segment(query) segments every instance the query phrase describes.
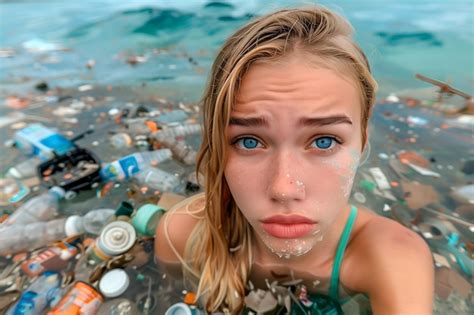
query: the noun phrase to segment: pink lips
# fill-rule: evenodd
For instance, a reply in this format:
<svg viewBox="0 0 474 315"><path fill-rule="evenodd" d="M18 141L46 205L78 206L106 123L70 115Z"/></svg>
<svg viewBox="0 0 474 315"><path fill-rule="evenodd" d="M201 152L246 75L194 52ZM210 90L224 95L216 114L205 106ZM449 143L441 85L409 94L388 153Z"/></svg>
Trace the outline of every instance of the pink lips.
<svg viewBox="0 0 474 315"><path fill-rule="evenodd" d="M263 229L269 234L275 237L280 238L287 239L296 238L304 236L309 233L317 222L310 219L306 217L298 215L275 215L262 220L261 220Z"/></svg>

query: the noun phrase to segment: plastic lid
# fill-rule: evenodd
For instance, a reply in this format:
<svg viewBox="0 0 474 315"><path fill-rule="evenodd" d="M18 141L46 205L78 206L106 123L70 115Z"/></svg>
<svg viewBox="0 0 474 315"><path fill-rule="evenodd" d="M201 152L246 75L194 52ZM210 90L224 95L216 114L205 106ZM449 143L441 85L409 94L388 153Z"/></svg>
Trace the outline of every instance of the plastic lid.
<svg viewBox="0 0 474 315"><path fill-rule="evenodd" d="M62 198L64 197L66 193L64 189L58 186L54 186L50 188L49 191L52 192L58 196L58 198Z"/></svg>
<svg viewBox="0 0 474 315"><path fill-rule="evenodd" d="M138 209L132 220L132 224L139 233L148 236L152 236L155 234L155 230L161 217L165 213L164 209L156 205L150 204L145 204Z"/></svg>
<svg viewBox="0 0 474 315"><path fill-rule="evenodd" d="M68 217L65 222L65 233L67 237L75 236L84 233L84 229L82 219L83 218L77 215L73 215L73 216Z"/></svg>
<svg viewBox="0 0 474 315"><path fill-rule="evenodd" d="M166 315L192 315L192 312L188 305L184 303L177 303L168 308L168 309L165 314Z"/></svg>
<svg viewBox="0 0 474 315"><path fill-rule="evenodd" d="M108 255L114 256L119 255L127 251L135 244L136 238L136 233L134 227L130 223L122 221L115 221L106 225L102 230L99 239L98 245L103 252Z"/></svg>
<svg viewBox="0 0 474 315"><path fill-rule="evenodd" d="M117 217L120 216L131 216L134 210L133 206L128 202L124 201L122 201L119 206L116 210L115 214Z"/></svg>
<svg viewBox="0 0 474 315"><path fill-rule="evenodd" d="M104 296L110 298L118 297L125 292L128 287L130 282L129 277L125 271L121 269L113 269L104 274L101 279L99 283L99 289Z"/></svg>

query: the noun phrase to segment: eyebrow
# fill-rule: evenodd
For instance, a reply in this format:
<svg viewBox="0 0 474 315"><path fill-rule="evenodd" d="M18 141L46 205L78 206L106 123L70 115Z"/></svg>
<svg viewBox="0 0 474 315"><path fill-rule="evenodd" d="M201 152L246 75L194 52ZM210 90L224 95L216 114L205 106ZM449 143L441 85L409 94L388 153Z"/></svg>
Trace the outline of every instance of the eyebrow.
<svg viewBox="0 0 474 315"><path fill-rule="evenodd" d="M299 125L310 127L313 126L320 126L338 124L343 124L343 123L352 125L351 119L345 115L333 115L335 116L319 117L314 117L312 118L308 117L304 117L299 120ZM268 121L263 117L246 117L248 118L230 117L229 125L243 126L248 127L262 127L260 126L268 127L269 125Z"/></svg>

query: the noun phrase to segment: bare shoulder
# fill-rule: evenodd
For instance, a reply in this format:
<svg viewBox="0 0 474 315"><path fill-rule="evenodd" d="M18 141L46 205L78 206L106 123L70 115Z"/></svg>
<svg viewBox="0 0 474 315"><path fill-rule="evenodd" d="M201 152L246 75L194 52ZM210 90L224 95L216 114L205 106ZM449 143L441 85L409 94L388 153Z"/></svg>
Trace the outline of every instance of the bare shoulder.
<svg viewBox="0 0 474 315"><path fill-rule="evenodd" d="M204 193L202 193L185 199L174 206L164 214L160 220L156 230L155 243L155 255L157 259L163 262L176 263L180 261L177 255L183 257L185 246L188 239L193 229L202 217L205 203L204 197Z"/></svg>
<svg viewBox="0 0 474 315"><path fill-rule="evenodd" d="M357 278L358 291L365 292L369 294L374 314L431 314L434 290L434 268L431 251L425 241L418 234L395 221L375 214L361 228L354 240L353 258L358 262L352 265L357 265L360 272Z"/></svg>

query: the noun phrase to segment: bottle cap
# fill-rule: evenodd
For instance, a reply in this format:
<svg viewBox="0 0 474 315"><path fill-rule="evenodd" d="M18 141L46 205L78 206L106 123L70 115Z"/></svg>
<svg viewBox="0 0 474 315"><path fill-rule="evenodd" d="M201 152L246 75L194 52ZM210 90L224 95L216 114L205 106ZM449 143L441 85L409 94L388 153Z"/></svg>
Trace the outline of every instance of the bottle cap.
<svg viewBox="0 0 474 315"><path fill-rule="evenodd" d="M66 193L64 189L58 186L54 186L50 188L49 191L52 192L58 196L58 199L60 199L64 197Z"/></svg>
<svg viewBox="0 0 474 315"><path fill-rule="evenodd" d="M65 233L67 237L75 236L84 233L84 229L83 224L82 217L78 216L79 215L75 215L68 217L65 222Z"/></svg>
<svg viewBox="0 0 474 315"><path fill-rule="evenodd" d="M124 201L122 201L117 209L116 208L115 216L131 216L134 210L133 206L128 202Z"/></svg>
<svg viewBox="0 0 474 315"><path fill-rule="evenodd" d="M161 217L165 213L164 209L156 205L150 204L145 204L138 209L132 220L132 224L134 227L140 234L148 236L152 236L155 234L155 230Z"/></svg>
<svg viewBox="0 0 474 315"><path fill-rule="evenodd" d="M110 298L118 297L125 292L128 287L130 282L129 277L125 271L121 269L113 269L104 274L101 279L99 283L99 289L104 296Z"/></svg>
<svg viewBox="0 0 474 315"><path fill-rule="evenodd" d="M113 221L105 226L102 230L98 241L98 245L103 252L108 255L113 256L119 255L126 252L135 244L136 238L136 233L134 227L130 223L123 221Z"/></svg>
<svg viewBox="0 0 474 315"><path fill-rule="evenodd" d="M193 313L189 306L187 304L180 302L181 303L177 303L169 307L165 314L166 315L193 315Z"/></svg>

